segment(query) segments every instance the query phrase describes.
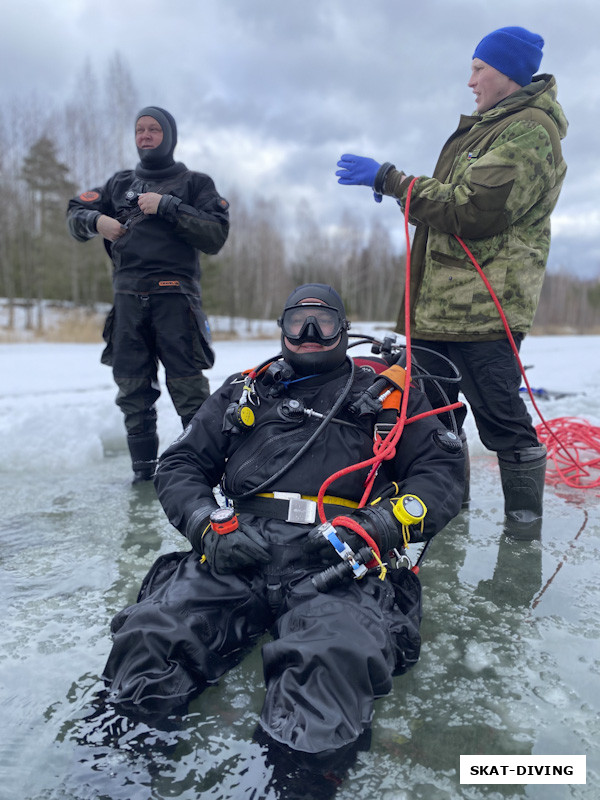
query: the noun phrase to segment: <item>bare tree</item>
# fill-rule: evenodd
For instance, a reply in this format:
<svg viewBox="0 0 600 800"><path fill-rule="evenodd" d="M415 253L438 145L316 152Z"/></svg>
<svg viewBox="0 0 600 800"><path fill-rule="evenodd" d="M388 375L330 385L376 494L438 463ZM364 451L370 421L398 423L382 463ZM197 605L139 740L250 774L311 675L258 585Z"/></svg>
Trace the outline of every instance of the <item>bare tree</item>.
<svg viewBox="0 0 600 800"><path fill-rule="evenodd" d="M538 308L535 317L533 331L552 333L567 330L581 333L592 330L597 330L600 325L600 310L598 298L600 298L600 280L583 280L563 269L558 272L546 274Z"/></svg>
<svg viewBox="0 0 600 800"><path fill-rule="evenodd" d="M251 203L243 201L234 190L229 193L231 230L228 240L218 256L204 259L203 280L203 295L206 308L211 313L229 316L232 329L236 318L272 318L288 288L288 279L285 268L285 249L274 202L255 197Z"/></svg>
<svg viewBox="0 0 600 800"><path fill-rule="evenodd" d="M8 150L8 137L3 118L0 118L0 273L4 287L4 291L7 299L8 314L6 326L10 329L14 329L15 315L14 303L15 298L14 266L8 255L7 244L10 237L10 221L9 210L11 193L7 190L10 185L10 176L6 171L7 163L6 154Z"/></svg>
<svg viewBox="0 0 600 800"><path fill-rule="evenodd" d="M102 101L98 79L88 58L76 77L72 97L65 105L65 124L60 131L59 145L68 158L70 170L78 187L83 190L97 185L104 180L108 167L107 149L109 145L108 137L104 134L104 125L99 127L99 120L103 120L105 111Z"/></svg>
<svg viewBox="0 0 600 800"><path fill-rule="evenodd" d="M105 78L105 112L111 121L111 139L110 146L115 159L115 167L112 171L126 168L131 163L132 147L134 136L134 120L135 114L138 109L138 95L128 65L120 52L116 51L109 61Z"/></svg>

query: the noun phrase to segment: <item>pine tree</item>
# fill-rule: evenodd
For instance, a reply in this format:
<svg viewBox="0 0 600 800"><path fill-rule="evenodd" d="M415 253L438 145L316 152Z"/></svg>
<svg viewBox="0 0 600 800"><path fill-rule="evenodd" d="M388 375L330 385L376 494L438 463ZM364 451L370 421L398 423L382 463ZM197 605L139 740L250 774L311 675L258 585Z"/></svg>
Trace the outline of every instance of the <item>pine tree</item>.
<svg viewBox="0 0 600 800"><path fill-rule="evenodd" d="M34 143L24 159L21 174L28 188L27 212L29 216L29 225L24 237L24 258L23 269L26 276L25 286L27 299L35 299L37 307L37 317L36 328L39 333L43 330L43 309L42 300L46 298L66 296L70 282L69 269L65 266L64 249L67 236L64 219L66 204L75 191L75 186L68 178L69 168L58 160L54 142L44 135Z"/></svg>

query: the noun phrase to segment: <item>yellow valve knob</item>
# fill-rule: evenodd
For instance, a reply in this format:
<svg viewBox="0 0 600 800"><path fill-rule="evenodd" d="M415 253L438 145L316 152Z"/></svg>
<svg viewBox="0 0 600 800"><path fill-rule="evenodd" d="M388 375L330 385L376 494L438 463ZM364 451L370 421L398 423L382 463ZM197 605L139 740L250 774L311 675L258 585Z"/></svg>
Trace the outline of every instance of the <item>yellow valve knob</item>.
<svg viewBox="0 0 600 800"><path fill-rule="evenodd" d="M237 414L239 421L243 427L250 428L255 424L255 415L252 409L247 405L243 405L238 408L238 414Z"/></svg>

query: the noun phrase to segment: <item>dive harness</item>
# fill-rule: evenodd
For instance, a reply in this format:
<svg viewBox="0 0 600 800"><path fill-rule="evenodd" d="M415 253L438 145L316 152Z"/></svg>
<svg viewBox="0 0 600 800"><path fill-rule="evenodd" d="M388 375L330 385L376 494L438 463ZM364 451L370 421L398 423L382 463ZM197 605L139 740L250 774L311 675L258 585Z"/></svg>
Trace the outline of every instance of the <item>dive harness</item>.
<svg viewBox="0 0 600 800"><path fill-rule="evenodd" d="M264 492L302 456L329 422L338 421L335 416L346 400L352 384L355 370L355 361L347 355L351 368L350 376L340 396L326 416L311 414L309 409L289 409L286 415L302 417L306 414L322 417L315 432L284 467L251 491L227 499L232 502L236 513L244 513L276 519L294 524L313 524L321 519L319 528L341 557L341 563L324 570L311 578L319 591L326 591L338 582L351 578L360 579L374 568L379 569L379 578L383 580L387 571L376 544L357 522L344 515L364 504L364 498L359 502L324 494L325 486L339 475L333 476L322 487L317 497L291 492ZM375 463L392 456L383 453L378 457L378 451L396 427L406 381L406 370L397 363L387 364L378 360L364 359L364 365L374 370L376 377L372 384L347 407L354 416L377 415L373 433ZM256 421L250 407L255 401L254 383L259 374L268 373L268 379L277 381L281 367L277 364L281 356L265 362L246 374L240 400L227 408L223 429L233 433L251 429ZM393 514L402 527L402 552L393 551L382 558L392 557L396 566L403 564L410 565L404 551L410 541L410 527L420 523L422 527L427 508L415 495L397 496L398 485L394 484L385 492L385 497L391 497ZM337 536L334 524L352 529L366 542L356 553ZM390 342L385 341L380 350L391 352ZM377 471L375 466L372 482Z"/></svg>

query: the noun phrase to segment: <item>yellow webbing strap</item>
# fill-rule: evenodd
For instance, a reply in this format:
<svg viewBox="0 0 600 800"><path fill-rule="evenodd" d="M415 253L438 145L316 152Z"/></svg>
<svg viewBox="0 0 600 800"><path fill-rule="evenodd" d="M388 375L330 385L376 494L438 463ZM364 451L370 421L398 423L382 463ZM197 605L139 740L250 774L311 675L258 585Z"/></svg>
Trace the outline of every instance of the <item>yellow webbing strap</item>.
<svg viewBox="0 0 600 800"><path fill-rule="evenodd" d="M358 508L358 502L353 501L343 498L327 495L323 496L323 503L327 505L334 505L354 508ZM317 502L318 498L314 496L301 495L299 499ZM260 493L255 496L260 497L274 499L274 493Z"/></svg>

